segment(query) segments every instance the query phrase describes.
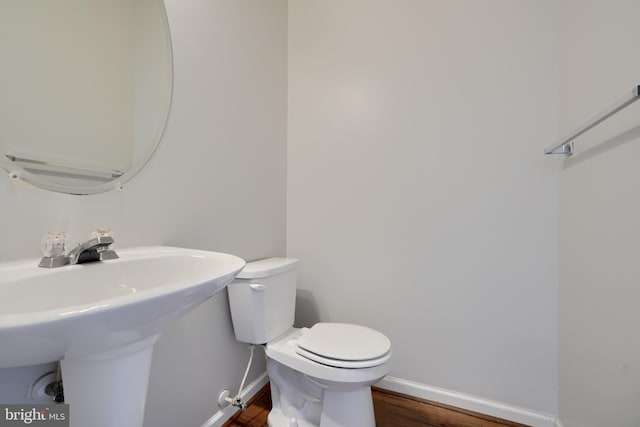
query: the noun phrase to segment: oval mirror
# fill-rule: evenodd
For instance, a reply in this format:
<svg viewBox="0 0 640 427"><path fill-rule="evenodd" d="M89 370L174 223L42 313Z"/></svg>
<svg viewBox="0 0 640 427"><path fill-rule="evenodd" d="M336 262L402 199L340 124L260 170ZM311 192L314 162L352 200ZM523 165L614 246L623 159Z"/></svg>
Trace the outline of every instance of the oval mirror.
<svg viewBox="0 0 640 427"><path fill-rule="evenodd" d="M54 191L76 194L89 194L103 192L120 186L143 168L154 152L164 129L170 106L172 86L172 59L170 33L163 0L1 0L0 5L0 51L3 57L0 85L0 164L12 178L19 178L37 186Z"/></svg>

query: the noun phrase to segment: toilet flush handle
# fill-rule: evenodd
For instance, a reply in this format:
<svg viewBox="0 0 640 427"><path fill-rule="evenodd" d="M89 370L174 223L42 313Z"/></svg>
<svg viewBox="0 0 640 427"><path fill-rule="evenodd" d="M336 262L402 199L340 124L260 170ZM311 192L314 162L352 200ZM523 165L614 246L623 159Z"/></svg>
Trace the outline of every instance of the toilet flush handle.
<svg viewBox="0 0 640 427"><path fill-rule="evenodd" d="M250 288L255 291L262 291L266 290L266 286L262 284L255 283L249 285Z"/></svg>

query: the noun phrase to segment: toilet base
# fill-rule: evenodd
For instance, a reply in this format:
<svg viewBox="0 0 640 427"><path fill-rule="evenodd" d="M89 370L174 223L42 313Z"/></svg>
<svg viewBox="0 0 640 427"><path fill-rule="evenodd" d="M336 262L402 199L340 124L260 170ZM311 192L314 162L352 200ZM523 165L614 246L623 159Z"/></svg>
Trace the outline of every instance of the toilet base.
<svg viewBox="0 0 640 427"><path fill-rule="evenodd" d="M360 387L360 388L349 390L325 390L323 398L322 411L320 427L376 427L371 391L370 387Z"/></svg>
<svg viewBox="0 0 640 427"><path fill-rule="evenodd" d="M274 408L269 412L268 417L268 426L271 427L318 427L317 425L302 419L289 418L285 416L280 408Z"/></svg>
<svg viewBox="0 0 640 427"><path fill-rule="evenodd" d="M372 400L370 388L358 388L360 389L348 391L335 391L331 392L326 390L322 401L322 411L319 424L303 419L298 419L294 417L287 417L280 408L273 408L268 415L268 427L376 427Z"/></svg>
<svg viewBox="0 0 640 427"><path fill-rule="evenodd" d="M268 417L268 426L273 427L376 427L371 389L368 383L340 383L317 379L294 370L267 357L267 369L271 382L272 409Z"/></svg>

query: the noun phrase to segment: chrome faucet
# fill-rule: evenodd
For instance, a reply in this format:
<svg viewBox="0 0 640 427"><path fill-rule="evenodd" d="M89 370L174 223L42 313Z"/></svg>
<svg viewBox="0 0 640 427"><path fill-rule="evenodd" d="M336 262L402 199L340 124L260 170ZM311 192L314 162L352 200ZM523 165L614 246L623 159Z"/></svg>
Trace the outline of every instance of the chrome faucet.
<svg viewBox="0 0 640 427"><path fill-rule="evenodd" d="M115 251L109 247L115 242L111 235L99 235L79 244L66 255L62 256L43 257L39 263L39 267L52 268L68 265L78 264L119 258Z"/></svg>

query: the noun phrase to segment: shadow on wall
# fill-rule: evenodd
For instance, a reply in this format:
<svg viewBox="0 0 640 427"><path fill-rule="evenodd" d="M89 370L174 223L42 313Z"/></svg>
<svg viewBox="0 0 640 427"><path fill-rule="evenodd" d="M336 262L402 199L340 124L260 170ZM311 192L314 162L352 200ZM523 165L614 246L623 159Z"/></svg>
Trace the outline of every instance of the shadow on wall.
<svg viewBox="0 0 640 427"><path fill-rule="evenodd" d="M297 328L310 327L319 322L320 318L317 301L314 296L310 291L302 289L298 289L296 295L296 305L294 326Z"/></svg>
<svg viewBox="0 0 640 427"><path fill-rule="evenodd" d="M612 137L601 143L585 151L579 156L573 158L571 162L565 162L563 169L567 169L598 156L603 153L617 148L625 144L638 140L640 137L640 126L636 126L628 130Z"/></svg>

